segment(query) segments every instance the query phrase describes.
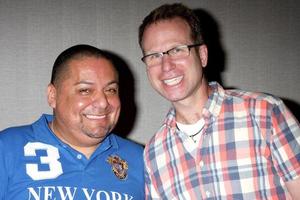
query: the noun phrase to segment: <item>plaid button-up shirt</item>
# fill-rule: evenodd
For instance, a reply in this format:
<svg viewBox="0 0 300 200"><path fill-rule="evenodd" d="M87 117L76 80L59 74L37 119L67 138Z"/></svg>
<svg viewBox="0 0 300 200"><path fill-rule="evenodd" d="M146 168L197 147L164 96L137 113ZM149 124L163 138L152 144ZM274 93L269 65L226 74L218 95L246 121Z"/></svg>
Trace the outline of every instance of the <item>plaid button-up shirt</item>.
<svg viewBox="0 0 300 200"><path fill-rule="evenodd" d="M237 200L246 199L252 200L267 199L287 199L287 193L284 182L296 179L300 174L300 129L299 124L280 99L266 94L248 92L237 90L225 90L215 82L209 85L214 89L203 110L203 117L205 121L205 126L199 142L195 145L187 135L176 129L175 112L174 107L170 110L162 126L145 147L144 157L145 161L146 191L147 199L180 199L184 200L207 199L233 199Z"/></svg>

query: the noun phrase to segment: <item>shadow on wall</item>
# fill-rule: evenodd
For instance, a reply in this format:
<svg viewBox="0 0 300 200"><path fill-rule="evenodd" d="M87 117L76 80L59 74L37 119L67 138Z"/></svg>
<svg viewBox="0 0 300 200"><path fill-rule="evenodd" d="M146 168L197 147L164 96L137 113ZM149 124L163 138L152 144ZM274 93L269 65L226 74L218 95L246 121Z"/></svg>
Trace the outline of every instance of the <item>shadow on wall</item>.
<svg viewBox="0 0 300 200"><path fill-rule="evenodd" d="M206 11L202 9L195 9L194 11L199 19L200 21L203 37L204 40L208 48L208 65L204 68L204 72L206 77L208 81L216 81L222 85L223 85L223 80L222 82L221 74L225 71L225 67L226 59L225 53L222 47L221 40L221 35L220 33L218 24L211 14Z"/></svg>
<svg viewBox="0 0 300 200"><path fill-rule="evenodd" d="M133 75L133 74L125 60L123 59L118 55L110 51L106 50L105 49L105 53L112 58L114 66L115 66L119 74L119 86L121 105L121 110L119 120L116 126L113 131L116 134L124 138L126 138L131 132L133 128L135 121L137 113L137 107L135 101L135 81Z"/></svg>
<svg viewBox="0 0 300 200"><path fill-rule="evenodd" d="M285 98L281 98L285 104L296 118L298 121L299 123L300 121L300 104L296 103L296 102Z"/></svg>
<svg viewBox="0 0 300 200"><path fill-rule="evenodd" d="M202 30L203 38L208 48L208 64L205 69L205 75L208 81L218 81L221 85L225 87L223 83L222 78L222 72L224 72L226 68L226 57L223 47L222 49L221 36L219 26L217 22L209 12L202 9L195 9L194 11L198 17L200 21ZM300 118L300 104L293 101L285 98L281 98L285 104L290 110L299 122ZM228 89L233 89L233 87L226 87Z"/></svg>

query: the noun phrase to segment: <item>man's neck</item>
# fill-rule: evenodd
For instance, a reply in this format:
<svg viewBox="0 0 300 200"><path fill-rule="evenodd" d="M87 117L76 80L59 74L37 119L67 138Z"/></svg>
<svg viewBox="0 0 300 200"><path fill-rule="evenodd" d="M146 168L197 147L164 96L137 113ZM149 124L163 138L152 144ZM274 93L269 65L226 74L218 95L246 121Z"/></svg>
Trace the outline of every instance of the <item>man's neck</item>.
<svg viewBox="0 0 300 200"><path fill-rule="evenodd" d="M212 90L207 83L203 87L198 90L196 94L195 94L189 98L182 101L173 103L174 106L176 111L176 121L187 124L191 124L196 122L200 119L202 118L202 112L205 105L208 99L208 98L212 91Z"/></svg>
<svg viewBox="0 0 300 200"><path fill-rule="evenodd" d="M100 141L99 144L92 145L90 146L86 146L78 144L79 143L75 141L77 140L70 141L71 138L67 139L66 139L64 135L60 133L60 132L55 126L53 121L48 124L48 125L54 134L63 142L67 144L74 149L81 153L85 155L88 160L90 157L96 149L100 144Z"/></svg>

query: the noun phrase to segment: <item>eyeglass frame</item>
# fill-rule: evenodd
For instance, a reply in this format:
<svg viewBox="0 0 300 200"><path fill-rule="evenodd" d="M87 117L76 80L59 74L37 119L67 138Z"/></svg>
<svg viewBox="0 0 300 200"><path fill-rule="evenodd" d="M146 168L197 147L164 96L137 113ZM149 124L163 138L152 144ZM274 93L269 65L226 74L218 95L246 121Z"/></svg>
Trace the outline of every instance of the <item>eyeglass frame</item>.
<svg viewBox="0 0 300 200"><path fill-rule="evenodd" d="M195 43L197 44L186 45L182 45L176 46L166 51L160 52L151 53L147 55L145 55L140 59L148 66L145 60L145 58L150 57L148 56L159 55L159 57L161 60L164 55L165 54L169 56L170 56L170 54L169 53L178 48L179 48L183 47L188 48L188 54L187 56L189 56L190 54L191 47L192 48L203 45L203 43ZM172 55L171 54L171 59L172 59ZM155 65L151 65L149 66L153 66Z"/></svg>

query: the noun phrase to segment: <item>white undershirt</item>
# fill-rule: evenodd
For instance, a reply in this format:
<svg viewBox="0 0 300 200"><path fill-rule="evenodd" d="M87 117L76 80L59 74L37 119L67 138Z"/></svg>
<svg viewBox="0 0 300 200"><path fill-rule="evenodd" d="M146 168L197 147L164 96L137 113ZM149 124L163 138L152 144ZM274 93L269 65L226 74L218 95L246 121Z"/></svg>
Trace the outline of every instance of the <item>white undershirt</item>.
<svg viewBox="0 0 300 200"><path fill-rule="evenodd" d="M203 118L200 119L200 120L193 124L181 124L183 123L176 122L176 124L179 130L183 132L191 138L195 143L198 142L202 133L205 122Z"/></svg>

